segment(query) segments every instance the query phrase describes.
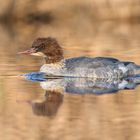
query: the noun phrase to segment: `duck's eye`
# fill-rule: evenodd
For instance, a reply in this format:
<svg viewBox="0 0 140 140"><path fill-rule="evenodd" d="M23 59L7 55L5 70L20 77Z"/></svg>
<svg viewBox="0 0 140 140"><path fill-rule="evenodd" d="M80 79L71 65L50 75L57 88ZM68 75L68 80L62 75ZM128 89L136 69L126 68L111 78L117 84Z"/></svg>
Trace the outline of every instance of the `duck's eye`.
<svg viewBox="0 0 140 140"><path fill-rule="evenodd" d="M39 49L39 48L40 47L36 46L31 47L37 52Z"/></svg>
<svg viewBox="0 0 140 140"><path fill-rule="evenodd" d="M44 44L40 44L37 48L36 46L37 50L37 51L41 51L45 49L45 45Z"/></svg>
<svg viewBox="0 0 140 140"><path fill-rule="evenodd" d="M43 44L39 44L41 45L31 47L34 48L36 51L37 52L41 51L45 49L45 45Z"/></svg>
<svg viewBox="0 0 140 140"><path fill-rule="evenodd" d="M41 49L45 49L45 45L46 44L42 43L39 48Z"/></svg>

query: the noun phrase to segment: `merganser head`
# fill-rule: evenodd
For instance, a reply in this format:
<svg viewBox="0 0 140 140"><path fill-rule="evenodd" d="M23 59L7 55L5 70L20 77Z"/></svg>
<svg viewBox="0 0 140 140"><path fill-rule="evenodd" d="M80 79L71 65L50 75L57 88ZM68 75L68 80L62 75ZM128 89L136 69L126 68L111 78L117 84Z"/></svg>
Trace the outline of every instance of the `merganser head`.
<svg viewBox="0 0 140 140"><path fill-rule="evenodd" d="M48 63L53 63L61 61L63 58L63 51L62 49L55 38L49 37L45 38L38 38L35 40L34 41L31 48L28 50L21 52L18 53L20 54L33 55L37 56L41 56L45 58L47 64Z"/></svg>

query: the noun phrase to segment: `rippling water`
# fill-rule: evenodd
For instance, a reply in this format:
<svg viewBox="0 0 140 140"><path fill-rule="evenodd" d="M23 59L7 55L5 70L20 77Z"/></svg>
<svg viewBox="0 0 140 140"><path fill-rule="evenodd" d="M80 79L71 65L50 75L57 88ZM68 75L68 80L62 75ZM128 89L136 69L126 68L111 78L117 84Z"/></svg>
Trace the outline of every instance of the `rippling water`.
<svg viewBox="0 0 140 140"><path fill-rule="evenodd" d="M115 57L122 60L133 61L140 65L139 50L140 52L140 39L139 24L133 24L104 22L106 23L94 24L89 27L84 26L84 28L75 30L75 27L71 26L67 28L60 25L22 25L18 24L13 27L7 27L0 25L0 39L1 37L0 46L0 138L7 140L18 140L22 139L31 140L78 140L93 139L97 140L101 139L108 140L123 140L127 139L136 140L140 140L140 118L139 120L140 112L140 89L139 85L136 89L126 90L121 90L114 94L105 94L98 96L95 94L69 94L65 92L61 95L62 89L61 88L53 93L44 90L40 85L40 83L28 81L15 77L16 75L39 70L40 66L43 64L42 59L28 56L18 56L17 52L30 46L35 37L44 36L55 36L61 43L65 52L65 57L85 56L106 56Z"/></svg>

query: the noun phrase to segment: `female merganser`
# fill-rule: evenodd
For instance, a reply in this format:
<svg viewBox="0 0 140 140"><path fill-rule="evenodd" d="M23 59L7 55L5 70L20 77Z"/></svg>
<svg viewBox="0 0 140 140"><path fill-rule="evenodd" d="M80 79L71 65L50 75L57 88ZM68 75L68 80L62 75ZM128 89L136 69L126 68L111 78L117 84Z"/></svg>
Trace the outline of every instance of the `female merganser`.
<svg viewBox="0 0 140 140"><path fill-rule="evenodd" d="M30 73L23 74L19 75L21 76L27 80L34 82L40 82L40 86L46 91L50 92L54 92L58 93L58 92L62 94L66 93L81 94L98 94L96 95L103 94L114 93L119 91L120 90L131 89L135 89L139 84L140 86L140 75L130 76L125 78L119 79L103 79L85 78L71 78L67 77L51 79L47 77L46 78L46 74L42 72L32 72Z"/></svg>
<svg viewBox="0 0 140 140"><path fill-rule="evenodd" d="M61 48L56 39L51 37L46 37L48 38L38 38L33 42L32 47L28 50L18 53L20 54L24 54L31 55L40 56L44 57L46 64L45 64L41 67L40 71L46 73L47 76L51 77L87 77L108 79L119 78L123 78L132 75L140 74L140 66L139 66L132 62L127 62L119 61L118 59L106 57L97 57L93 58L85 57L78 57L74 58L64 59L63 52L62 48Z"/></svg>

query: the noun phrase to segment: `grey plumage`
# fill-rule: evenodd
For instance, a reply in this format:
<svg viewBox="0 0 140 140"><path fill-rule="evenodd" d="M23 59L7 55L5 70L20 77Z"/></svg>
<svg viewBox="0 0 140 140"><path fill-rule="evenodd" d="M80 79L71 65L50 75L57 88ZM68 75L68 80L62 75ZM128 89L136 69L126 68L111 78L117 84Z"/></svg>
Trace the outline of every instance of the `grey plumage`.
<svg viewBox="0 0 140 140"><path fill-rule="evenodd" d="M67 59L65 61L65 66L67 70L67 73L70 73L70 75L76 75L82 77L87 77L104 78L120 78L124 76L122 69L124 69L128 70L124 67L126 66L118 60L113 58L98 57L94 58L84 57L79 57L75 58ZM122 68L121 70L119 67L119 65Z"/></svg>
<svg viewBox="0 0 140 140"><path fill-rule="evenodd" d="M46 73L46 75L55 76L59 76L78 77L86 77L99 78L114 79L123 78L130 75L136 74L140 71L140 67L134 63L132 62L122 62L118 60L113 58L103 57L97 57L93 58L87 57L77 57L75 58L65 59L63 60L59 63L54 66L54 64L46 64L42 66L40 71Z"/></svg>

